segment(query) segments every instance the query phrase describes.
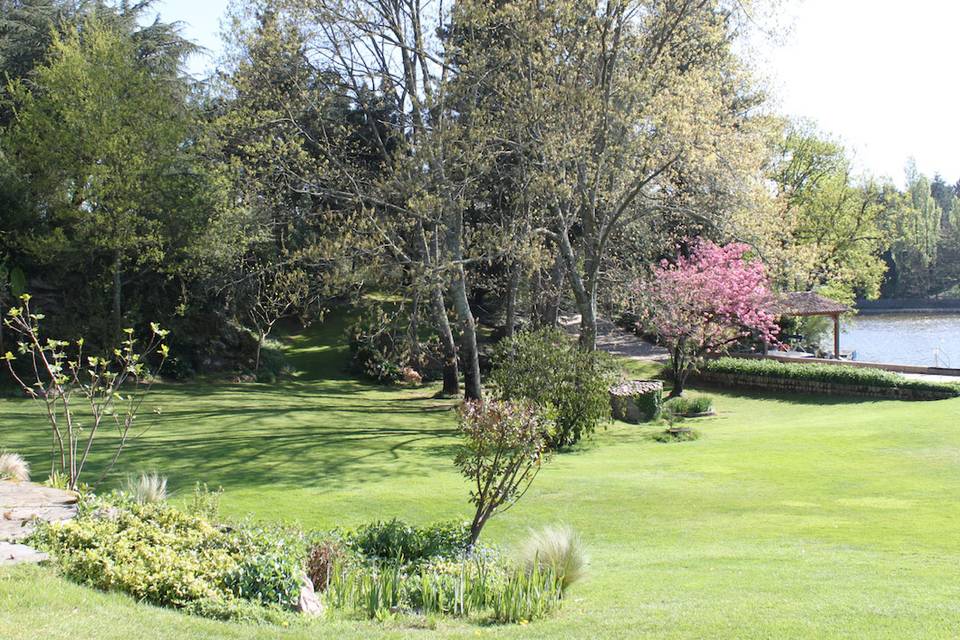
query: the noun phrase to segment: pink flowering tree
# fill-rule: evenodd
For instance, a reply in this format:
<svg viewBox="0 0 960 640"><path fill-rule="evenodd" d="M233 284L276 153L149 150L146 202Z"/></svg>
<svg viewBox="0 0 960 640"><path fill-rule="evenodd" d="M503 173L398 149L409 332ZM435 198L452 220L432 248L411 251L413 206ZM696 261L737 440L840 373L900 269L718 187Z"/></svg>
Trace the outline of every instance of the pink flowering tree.
<svg viewBox="0 0 960 640"><path fill-rule="evenodd" d="M726 353L735 343L750 337L773 343L779 330L771 309L772 297L765 269L761 261L746 258L749 246L735 242L721 247L706 240L697 243L688 257L681 255L673 262L665 260L655 267L649 280L638 284L636 292L641 308L640 321L646 329L654 330L670 352L670 364L674 381L671 397L682 394L687 378L706 357Z"/></svg>

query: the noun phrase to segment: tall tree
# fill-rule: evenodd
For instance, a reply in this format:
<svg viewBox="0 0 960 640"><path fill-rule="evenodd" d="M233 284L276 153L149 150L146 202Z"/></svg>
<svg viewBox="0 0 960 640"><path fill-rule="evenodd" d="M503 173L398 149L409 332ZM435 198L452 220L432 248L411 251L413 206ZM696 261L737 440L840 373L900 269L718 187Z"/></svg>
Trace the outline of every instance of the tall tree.
<svg viewBox="0 0 960 640"><path fill-rule="evenodd" d="M871 179L855 177L844 147L827 138L806 122L786 124L776 143L769 174L777 190L765 213L769 225L766 238L752 237L764 253L777 286L789 290L821 289L845 302L851 302L855 296L877 297L886 267L880 256L887 245L887 235L882 227L884 207L882 201L883 187Z"/></svg>
<svg viewBox="0 0 960 640"><path fill-rule="evenodd" d="M742 175L758 171L761 145L749 115L757 100L731 46L737 36L737 4L704 0L680 3L658 0L616 1L590 5L571 0L546 3L494 3L479 1L457 3L461 11L470 12L473 28L513 32L502 47L486 47L486 54L502 62L492 90L497 94L503 120L520 125L507 135L519 158L526 158L532 174L531 187L550 216L545 232L556 243L581 317L581 345L587 349L594 349L600 287L612 244L623 230L636 220L672 211L701 216L707 207L725 209Z"/></svg>
<svg viewBox="0 0 960 640"><path fill-rule="evenodd" d="M48 60L33 70L29 80L14 80L8 89L15 117L0 142L22 195L22 207L4 221L8 245L20 264L28 263L69 289L74 303L86 306L86 316L105 319L101 328L105 342L118 334L125 312L132 308L124 300L124 290L142 281L144 274L174 271L182 249L193 243L199 228L210 215L189 146L192 118L186 99L188 87L178 74L178 64L157 61L161 54L144 56L140 41L117 18L97 13L84 19L74 30L63 36L55 33ZM177 46L169 55L176 61L185 49Z"/></svg>

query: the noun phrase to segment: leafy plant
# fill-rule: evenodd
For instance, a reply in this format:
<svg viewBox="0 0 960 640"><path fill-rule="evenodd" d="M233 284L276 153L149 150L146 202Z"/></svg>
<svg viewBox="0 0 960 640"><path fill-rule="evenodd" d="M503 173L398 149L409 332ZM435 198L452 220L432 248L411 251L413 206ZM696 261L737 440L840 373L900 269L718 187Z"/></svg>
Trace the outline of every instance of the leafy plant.
<svg viewBox="0 0 960 640"><path fill-rule="evenodd" d="M348 545L367 559L414 562L436 557L456 557L463 554L467 547L468 532L465 524L458 522L442 522L418 528L396 519L385 522L379 521L362 526L356 531L345 536L345 540Z"/></svg>
<svg viewBox="0 0 960 640"><path fill-rule="evenodd" d="M561 589L565 590L583 577L587 563L587 557L580 537L569 525L547 526L539 531L531 531L529 537L520 545L519 556L522 564L532 573L535 566L551 570L560 582Z"/></svg>
<svg viewBox="0 0 960 640"><path fill-rule="evenodd" d="M470 499L477 509L470 527L469 546L475 545L486 522L495 514L507 510L523 496L534 480L547 456L547 438L552 426L531 402L489 401L468 401L461 406L459 417L459 426L463 443L455 458L455 463L463 474L471 483Z"/></svg>
<svg viewBox="0 0 960 640"><path fill-rule="evenodd" d="M23 457L16 453L8 452L2 452L0 455L0 480L12 480L22 482L26 482L30 480L30 465Z"/></svg>
<svg viewBox="0 0 960 640"><path fill-rule="evenodd" d="M712 373L761 377L772 379L805 381L826 383L843 386L860 386L908 389L939 392L954 395L960 395L960 387L952 384L931 382L909 378L897 373L879 369L857 367L846 365L831 365L816 363L791 363L765 359L750 359L726 357L707 361L701 369L706 373Z"/></svg>
<svg viewBox="0 0 960 640"><path fill-rule="evenodd" d="M108 473L129 441L141 406L170 351L163 341L169 333L152 323L150 337L142 350L137 348L133 329L124 329L126 337L113 352L113 357L90 356L84 353L84 339L71 342L41 337L40 323L44 316L31 310L29 294L21 295L21 306L10 309L4 323L19 339L17 345L18 357L9 351L3 356L14 379L30 397L43 404L55 445L50 471L66 476L68 489L76 489L88 458L101 427L112 423L118 435L112 457L101 477ZM19 357L29 362L30 377L25 380L13 365ZM158 364L152 370L147 361L149 357L158 358ZM81 412L78 405L86 409Z"/></svg>
<svg viewBox="0 0 960 640"><path fill-rule="evenodd" d="M479 553L455 561L441 560L413 566L397 562L343 563L336 566L324 596L330 607L358 611L370 618L382 619L394 611L400 611L457 616L487 616L494 622L516 622L533 620L559 607L562 587L551 568L508 564L495 554Z"/></svg>
<svg viewBox="0 0 960 640"><path fill-rule="evenodd" d="M619 375L619 371L611 357L603 351L582 351L563 331L553 328L521 332L511 339L502 341L495 349L493 357L493 368L490 379L502 400L529 400L554 421L555 428L549 437L549 445L554 448L572 445L594 432L597 426L612 417L608 391Z"/></svg>
<svg viewBox="0 0 960 640"><path fill-rule="evenodd" d="M665 403L665 410L676 417L689 417L713 412L713 398L709 396L700 395L691 397L681 396L672 398Z"/></svg>
<svg viewBox="0 0 960 640"><path fill-rule="evenodd" d="M235 595L240 598L266 605L275 605L285 608L290 608L296 603L299 591L301 565L296 553L282 544L278 544L276 549L262 550L258 553L244 555L238 563L226 573L223 580L226 587Z"/></svg>
<svg viewBox="0 0 960 640"><path fill-rule="evenodd" d="M219 515L221 498L223 493L223 489L218 487L216 490L210 490L206 483L197 482L194 488L193 494L185 509L188 514L213 522L217 520Z"/></svg>
<svg viewBox="0 0 960 640"><path fill-rule="evenodd" d="M331 539L324 539L316 542L311 546L307 558L307 574L317 592L323 592L329 587L337 567L346 558L346 551L343 545L339 540Z"/></svg>
<svg viewBox="0 0 960 640"><path fill-rule="evenodd" d="M549 565L545 566L535 561L529 570L525 567L518 567L509 572L502 586L497 591L492 601L493 620L502 623L521 623L544 617L560 605L562 593L562 581Z"/></svg>
<svg viewBox="0 0 960 640"><path fill-rule="evenodd" d="M265 609L249 605L269 605L276 611L287 609L296 601L303 552L284 535L275 531L247 526L217 527L202 518L187 514L165 503L140 504L128 499L97 497L85 501L76 520L40 525L31 540L32 544L51 553L66 576L82 584L106 590L120 591L147 602L220 618L258 619L268 615Z"/></svg>

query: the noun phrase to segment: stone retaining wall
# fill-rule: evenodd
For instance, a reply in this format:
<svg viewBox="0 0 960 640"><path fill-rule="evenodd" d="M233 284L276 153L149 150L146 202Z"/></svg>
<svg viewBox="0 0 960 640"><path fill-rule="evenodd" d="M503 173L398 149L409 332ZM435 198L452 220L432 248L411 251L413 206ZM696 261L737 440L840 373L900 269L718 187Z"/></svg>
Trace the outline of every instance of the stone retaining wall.
<svg viewBox="0 0 960 640"><path fill-rule="evenodd" d="M711 372L702 372L695 375L696 383L729 388L761 390L782 393L795 393L858 396L907 400L939 400L957 397L957 393L949 390L936 390L882 387L862 385L848 385L826 382L797 380L740 374L734 374Z"/></svg>

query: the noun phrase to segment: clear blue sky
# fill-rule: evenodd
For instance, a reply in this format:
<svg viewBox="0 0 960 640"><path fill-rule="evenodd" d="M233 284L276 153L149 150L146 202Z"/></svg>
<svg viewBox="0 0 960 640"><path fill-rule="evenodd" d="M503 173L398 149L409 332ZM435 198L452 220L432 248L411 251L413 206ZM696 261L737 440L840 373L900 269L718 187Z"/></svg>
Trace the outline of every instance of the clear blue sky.
<svg viewBox="0 0 960 640"><path fill-rule="evenodd" d="M923 173L940 172L951 183L960 178L960 129L957 116L958 92L955 81L960 23L960 3L953 0L830 0L786 0L780 22L793 26L784 43L761 42L762 69L769 78L779 112L810 119L849 147L860 170L901 182L907 159L913 155ZM164 19L184 21L187 36L217 54L219 48L219 23L229 0L162 0L156 6ZM211 65L210 60L199 58L191 61L191 69L198 74Z"/></svg>

